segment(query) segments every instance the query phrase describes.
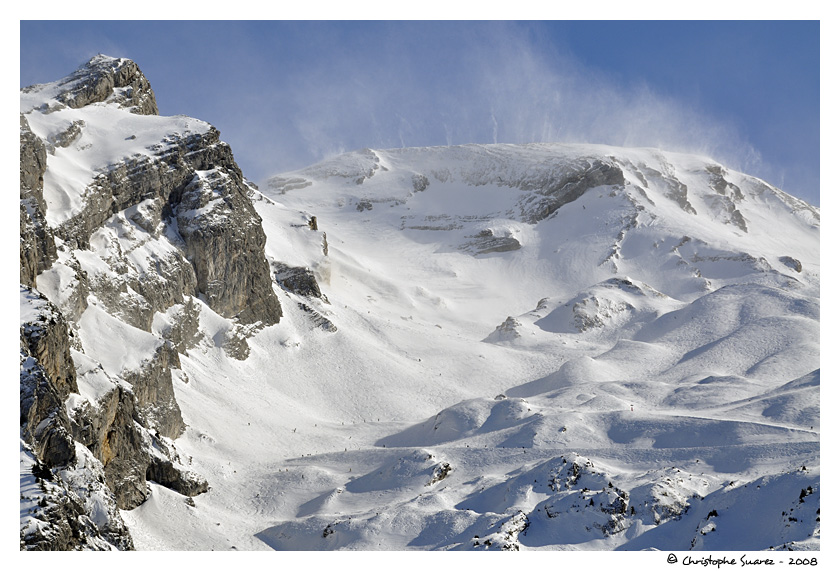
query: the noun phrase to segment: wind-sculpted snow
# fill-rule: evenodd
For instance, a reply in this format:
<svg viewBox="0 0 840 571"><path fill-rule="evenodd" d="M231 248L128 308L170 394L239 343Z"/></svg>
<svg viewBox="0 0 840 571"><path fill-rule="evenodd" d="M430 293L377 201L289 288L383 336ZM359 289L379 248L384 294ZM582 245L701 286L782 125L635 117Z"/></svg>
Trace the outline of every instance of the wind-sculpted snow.
<svg viewBox="0 0 840 571"><path fill-rule="evenodd" d="M268 180L263 193L246 181L216 130L198 120L137 115L124 107L138 105L120 74L105 97L83 90L75 76L22 93L21 279L46 294L52 311L64 316L76 384L60 391L49 383L65 360L39 359L28 342L21 345L21 400L66 413L37 434L21 424L21 537L34 545L138 549L420 550L819 549L820 379L819 210L765 183L702 157L645 149L560 144L494 145L356 151ZM46 466L59 479L35 492L45 467L38 455L50 433L63 466ZM22 325L47 314L34 289L23 289ZM107 57L88 66L133 77L131 65ZM87 543L64 542L71 524L85 531ZM100 475L105 483L80 496L85 480ZM77 495L59 506L54 500L64 488ZM125 541L116 512L133 538Z"/></svg>
<svg viewBox="0 0 840 571"><path fill-rule="evenodd" d="M336 418L320 434L335 434L339 449L290 459L279 470L294 490L277 486L278 494L304 508L257 533L258 538L274 549L784 549L813 549L819 545L819 211L762 182L702 158L652 150L562 145L470 145L451 148L369 150L346 154L267 182L280 204L312 212L331 235L331 286L322 288L335 307L334 323L372 336L353 345L378 348L397 359L369 353L359 370L337 344L337 380L351 374L348 390L376 377L380 361L389 362L388 383L353 408L366 418L362 433ZM402 470L424 454L446 455L447 477L430 489L422 483L428 473ZM757 500L768 515L766 524L740 522L740 513ZM397 394L418 409L395 418ZM312 466L319 466L326 481L306 486ZM264 220L283 219L263 208Z"/></svg>

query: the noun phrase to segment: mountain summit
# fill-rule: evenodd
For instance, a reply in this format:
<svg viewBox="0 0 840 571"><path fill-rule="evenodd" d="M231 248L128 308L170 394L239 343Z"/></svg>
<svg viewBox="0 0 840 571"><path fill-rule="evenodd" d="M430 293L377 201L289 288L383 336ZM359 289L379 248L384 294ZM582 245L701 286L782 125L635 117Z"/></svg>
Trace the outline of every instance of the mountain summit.
<svg viewBox="0 0 840 571"><path fill-rule="evenodd" d="M261 191L244 177L215 127L195 118L159 116L149 82L131 60L97 56L65 79L21 90L21 549L156 549L683 550L819 549L819 529L819 210L765 183L707 158L658 150L559 144L487 145L354 151L266 181Z"/></svg>
<svg viewBox="0 0 840 571"><path fill-rule="evenodd" d="M195 343L200 310L196 302L226 318L238 355L247 350L245 327L254 330L277 322L282 314L263 251L265 237L248 195L253 192L214 127L186 117L159 117L152 88L134 61L98 55L64 80L21 89L21 291L21 474L22 500L21 541L26 548L127 548L133 544L117 509L132 509L149 497L148 480L191 496L209 489L205 480L187 468L173 443L186 427L173 390L173 379L181 375L179 356ZM23 489L36 488L30 472L33 465L42 494L24 495Z"/></svg>
<svg viewBox="0 0 840 571"><path fill-rule="evenodd" d="M72 74L56 82L28 87L22 90L22 113L25 105L47 106L59 104L75 109L82 108L91 104L104 102L113 103L134 113L145 115L158 115L158 110L154 93L149 82L134 62L124 58L115 58L99 54L91 59Z"/></svg>

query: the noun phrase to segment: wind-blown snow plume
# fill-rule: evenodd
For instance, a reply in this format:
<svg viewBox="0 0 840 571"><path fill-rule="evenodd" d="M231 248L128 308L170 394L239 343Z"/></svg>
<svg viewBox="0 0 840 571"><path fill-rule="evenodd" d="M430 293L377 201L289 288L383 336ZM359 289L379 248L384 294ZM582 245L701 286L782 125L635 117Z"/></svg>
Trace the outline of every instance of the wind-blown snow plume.
<svg viewBox="0 0 840 571"><path fill-rule="evenodd" d="M357 150L269 179L261 190L246 180L214 126L183 116L159 116L146 78L130 60L98 56L66 79L21 90L20 484L22 546L29 549L417 549L421 550L818 549L820 544L820 210L762 181L704 156L644 148L552 143L496 144ZM478 81L474 109L486 136L511 137L553 132L555 117L574 126L565 109L587 113L586 103L567 100L577 89L547 81L524 91L547 102L541 110L520 107L521 92ZM375 113L385 133L418 138L424 127L413 114ZM544 64L528 52L496 66L499 74L530 76ZM622 134L629 140L656 122L642 112ZM493 74L472 60L475 80ZM357 70L363 83L376 72ZM668 104L651 107L668 117ZM614 96L605 88L598 106ZM363 122L358 115L333 119Z"/></svg>
<svg viewBox="0 0 840 571"><path fill-rule="evenodd" d="M299 149L284 148L274 156L296 157L299 164L333 155L337 145L343 148L446 145L472 143L588 142L627 146L648 146L710 155L735 168L753 168L760 157L734 128L651 89L642 81L626 83L587 68L569 55L552 51L528 35L528 29L514 24L494 23L462 33L453 26L435 26L436 47L423 45L425 25L417 25L397 42L386 42L387 49L376 54L337 51L322 71L302 70L290 77L285 91L274 95L275 105L283 105L292 119L292 127L307 143L308 155L302 156ZM275 143L284 147L282 131ZM426 59L422 64L417 61L420 52ZM393 25L392 34L399 34L399 26Z"/></svg>

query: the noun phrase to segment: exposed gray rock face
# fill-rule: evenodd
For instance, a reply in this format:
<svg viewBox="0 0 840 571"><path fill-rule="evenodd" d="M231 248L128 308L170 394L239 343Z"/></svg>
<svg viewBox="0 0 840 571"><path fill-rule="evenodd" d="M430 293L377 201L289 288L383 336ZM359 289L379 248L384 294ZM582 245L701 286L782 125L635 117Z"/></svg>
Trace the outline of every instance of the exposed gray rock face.
<svg viewBox="0 0 840 571"><path fill-rule="evenodd" d="M616 164L598 159L580 159L566 166L569 170L560 173L551 171L547 171L537 178L524 180L520 185L521 190L534 190L538 193L520 201L523 219L530 223L536 223L551 216L562 206L577 199L590 189L599 186L624 184L625 180L622 169Z"/></svg>
<svg viewBox="0 0 840 571"><path fill-rule="evenodd" d="M32 450L21 443L21 503L22 523L20 534L20 549L28 551L107 550L129 550L134 548L132 539L114 503L112 494L101 482L94 478L84 478L88 473L75 465L67 470L53 471L39 461ZM95 511L89 503L96 503ZM93 519L89 514L97 512Z"/></svg>
<svg viewBox="0 0 840 571"><path fill-rule="evenodd" d="M236 317L243 323L262 322L265 326L277 323L282 315L280 305L272 289L269 267L264 251L266 237L261 226L261 219L254 210L239 171L217 168L206 173L196 174L183 191L177 204L173 209L176 214L178 229L185 242L186 256L195 267L199 290L213 309L225 317Z"/></svg>
<svg viewBox="0 0 840 571"><path fill-rule="evenodd" d="M74 365L69 352L69 343L66 323L57 308L35 291L21 286L20 292L22 304L22 322L20 326L20 400L21 436L35 451L39 459L50 467L66 464L75 458L74 444L70 435L70 423L63 405L64 400L70 392L78 392Z"/></svg>
<svg viewBox="0 0 840 571"><path fill-rule="evenodd" d="M505 171L504 160L505 146L501 145L489 155L481 154L481 148L468 145L456 149L471 160L470 172L435 171L431 173L439 182L461 179L468 184L479 186L491 184L516 188L527 192L517 203L522 221L534 224L551 216L563 205L575 201L588 190L600 186L625 184L625 179L621 167L612 161L586 157L548 162L539 168L522 171ZM492 156L496 152L502 153L497 157Z"/></svg>
<svg viewBox="0 0 840 571"><path fill-rule="evenodd" d="M148 448L151 452L151 462L147 469L146 478L169 488L183 495L191 497L206 492L209 488L207 481L184 466L182 461L175 448L155 435L150 435L151 444Z"/></svg>
<svg viewBox="0 0 840 571"><path fill-rule="evenodd" d="M33 194L33 198L42 211L46 209L43 197L43 176L47 166L46 148L41 139L32 133L25 116L21 113L20 118L20 180L21 194Z"/></svg>
<svg viewBox="0 0 840 571"><path fill-rule="evenodd" d="M134 113L146 115L154 115L158 114L155 96L150 84L135 62L124 58L112 58L101 54L94 57L66 79L59 101L71 108L78 109L90 104L108 101L116 103Z"/></svg>
<svg viewBox="0 0 840 571"><path fill-rule="evenodd" d="M416 174L412 176L412 185L414 192L421 192L425 190L429 187L429 182L428 178L424 175L420 174Z"/></svg>
<svg viewBox="0 0 840 571"><path fill-rule="evenodd" d="M247 339L261 326L276 323L282 314L264 252L265 236L250 197L251 189L215 128L168 135L146 153L128 157L99 171L83 195L81 211L53 229L47 223L42 181L52 153L75 142L86 126L80 119L42 140L32 132L25 117L21 115L20 150L21 285L22 309L20 353L21 443L40 475L30 483L41 491L31 509L34 524L21 531L21 549L130 549L134 547L118 510L135 508L148 497L148 480L190 496L208 491L208 482L184 465L172 443L186 427L172 388L173 370L180 374L180 356L200 340L198 296L222 316L237 320L224 343L225 351L242 360L249 354ZM99 55L60 83L56 98L31 113L46 113L98 103L116 104L136 114L158 114L153 91L135 63ZM165 314L161 345L137 370L108 374L84 348L77 331L91 293L99 308L133 326L151 333L156 313ZM80 392L77 378L86 380L87 397L68 399L68 395ZM38 279L46 287L54 305L32 288ZM151 242L146 255L138 257L136 250ZM44 86L33 86L22 91L36 92ZM29 304L24 318L24 295ZM318 229L314 216L309 227ZM58 252L55 237L62 239Z"/></svg>
<svg viewBox="0 0 840 571"><path fill-rule="evenodd" d="M726 180L725 175L727 174L726 170L717 165L707 165L706 170L710 177L710 186L718 194L714 210L729 213L729 222L739 227L742 231L747 232L748 228L742 213L737 209L736 204L744 199L744 195L738 186Z"/></svg>
<svg viewBox="0 0 840 571"><path fill-rule="evenodd" d="M573 326L580 332L584 332L594 328L603 328L609 319L620 313L634 309L633 306L625 302L607 299L603 299L593 295L585 298L573 304L572 311Z"/></svg>
<svg viewBox="0 0 840 571"><path fill-rule="evenodd" d="M505 321L500 324L494 331L483 340L483 342L494 343L514 340L522 337L518 329L523 325L518 320L511 316L508 316Z"/></svg>
<svg viewBox="0 0 840 571"><path fill-rule="evenodd" d="M89 290L100 300L110 313L126 323L138 328L148 331L150 329L155 309L148 302L143 296L127 287L125 275L114 281L107 276L94 275L89 278Z"/></svg>
<svg viewBox="0 0 840 571"><path fill-rule="evenodd" d="M164 338L171 342L178 353L185 354L190 349L197 345L201 337L199 329L199 306L193 302L193 298L188 298L186 302L174 312L173 320L173 324L168 328L162 332Z"/></svg>
<svg viewBox="0 0 840 571"><path fill-rule="evenodd" d="M191 472L185 472L177 468L171 460L153 458L147 470L146 476L148 480L154 481L183 495L190 497L206 492L209 488L207 481Z"/></svg>
<svg viewBox="0 0 840 571"><path fill-rule="evenodd" d="M330 333L335 332L339 329L328 319L323 315L304 303L298 303L298 308L307 313L308 316L311 322L314 326Z"/></svg>
<svg viewBox="0 0 840 571"><path fill-rule="evenodd" d="M177 454L172 446L163 444L163 439L173 439L182 432L184 425L172 387L172 369L180 366L177 352L171 343L166 342L136 371L123 371L121 380L111 379L105 371L91 360L79 370L82 379L88 374L98 378L93 384L113 386L94 401L86 400L73 408L70 427L73 438L89 450L93 459L102 465L102 479L113 493L115 505L122 509L133 509L148 497L147 480L152 479L181 493L200 493L208 488L205 480L174 461ZM168 462L173 465L161 473L158 467Z"/></svg>
<svg viewBox="0 0 840 571"><path fill-rule="evenodd" d="M260 219L250 201L247 186L228 146L219 140L219 132L212 128L208 132L169 140L159 146L154 158L138 157L128 159L99 175L86 191L84 210L57 228L56 234L72 247L89 248L92 234L113 215L128 210L131 221L148 231L158 232L161 225L170 225L180 238L185 257L192 267L192 272L175 256L164 264L159 274L161 279L145 277L142 284L132 284L150 306L124 298L124 285L114 292L112 303L136 325L148 331L151 315L180 301L183 295L202 295L213 310L226 317L235 317L244 323L275 324L283 314L280 305L272 289L269 269L264 253L265 238Z"/></svg>
<svg viewBox="0 0 840 571"><path fill-rule="evenodd" d="M800 261L796 259L789 256L783 256L779 258L782 263L799 273L803 272L802 271L802 265Z"/></svg>
<svg viewBox="0 0 840 571"><path fill-rule="evenodd" d="M48 142L54 147L67 147L75 141L82 134L82 129L85 125L84 120L78 120L71 123L71 125L65 130L50 137Z"/></svg>
<svg viewBox="0 0 840 571"><path fill-rule="evenodd" d="M31 220L24 205L21 202L20 207L20 284L30 286L35 286L35 279L38 273L38 253L37 249L34 245L37 239L34 225Z"/></svg>
<svg viewBox="0 0 840 571"><path fill-rule="evenodd" d="M22 334L20 354L20 406L21 438L32 447L37 457L49 467L63 465L75 459L74 443L71 436L70 421L64 408L63 399L44 369L28 351Z"/></svg>
<svg viewBox="0 0 840 571"><path fill-rule="evenodd" d="M477 235L472 237L474 239L464 248L473 251L476 255L514 251L521 248L521 243L513 236L509 232L497 237L491 229L485 229Z"/></svg>
<svg viewBox="0 0 840 571"><path fill-rule="evenodd" d="M145 474L150 461L148 453L144 450L142 435L135 425L142 421L131 393L120 385L98 402L100 409L99 414L87 416L77 415L74 420L80 425L80 432L74 434L78 440L87 446L104 465L104 475L110 489L114 492L116 503L120 509L131 509L141 504L148 496ZM92 440L84 436L94 436Z"/></svg>
<svg viewBox="0 0 840 571"><path fill-rule="evenodd" d="M21 287L21 296L32 301L39 311L36 316L21 325L21 342L26 343L28 354L37 360L63 400L70 392L78 392L75 367L71 357L67 325L61 312L37 291Z"/></svg>
<svg viewBox="0 0 840 571"><path fill-rule="evenodd" d="M41 491L30 516L40 523L21 529L21 548L31 550L102 549L132 549L133 544L119 514L115 496L105 486L106 478L101 466L92 458L80 458L74 437L77 427L67 414L65 400L70 392L78 392L75 368L69 349L68 329L62 315L56 307L34 290L21 287L22 313L20 352L20 403L22 456L30 455L34 470L34 488ZM78 465L92 462L98 465L80 470ZM98 515L92 520L88 515L94 508ZM22 480L22 501L25 484ZM83 455L90 453L82 447Z"/></svg>
<svg viewBox="0 0 840 571"><path fill-rule="evenodd" d="M85 191L83 210L64 223L56 230L56 234L71 246L77 248L89 248L91 234L103 225L114 214L139 205L146 200L157 201L157 213L137 213L133 217L142 227L144 215L147 220L146 227L155 228L160 221L160 212L164 209L173 193L175 200L179 200L181 191L192 180L196 170L208 170L220 165L241 175L228 146L219 140L219 132L212 128L204 133L194 133L183 136L173 136L154 147L152 156L139 156L131 157L111 166L97 176Z"/></svg>
<svg viewBox="0 0 840 571"><path fill-rule="evenodd" d="M166 342L157 349L153 358L143 364L140 370L123 373L124 379L131 384L140 414L144 420L142 424L168 438L175 439L183 432L185 426L178 403L175 399L172 383L172 369L180 369L180 362L177 351L171 343Z"/></svg>
<svg viewBox="0 0 840 571"><path fill-rule="evenodd" d="M284 289L295 294L307 297L315 297L321 299L325 299L318 284L314 273L311 269L304 267L294 267L283 264L279 262L273 262L272 267L276 281Z"/></svg>
<svg viewBox="0 0 840 571"><path fill-rule="evenodd" d="M250 348L247 342L248 337L252 334L250 328L237 324L225 333L222 346L227 356L238 360L243 360L247 359L250 353Z"/></svg>
<svg viewBox="0 0 840 571"><path fill-rule="evenodd" d="M157 251L150 253L146 261L146 268L139 269L129 258L126 251L142 245L150 237L143 232L135 232L131 223L125 217L115 216L109 220L110 231L97 231L98 243L97 254L108 265L105 272L98 266L90 267L90 271L85 273L85 281L90 292L95 294L111 314L140 329L150 331L154 315L184 301L184 297L197 295L197 281L193 267L180 251L173 248L167 254Z"/></svg>
<svg viewBox="0 0 840 571"><path fill-rule="evenodd" d="M132 509L142 503L148 496L147 480L152 480L183 494L191 496L207 491L208 485L205 479L192 472L180 463L173 446L164 442L165 435L154 426L159 426L172 432L179 430L177 422L168 427L158 422L148 429L145 424L154 413L158 419L167 417L160 415L160 408L149 410L148 406L141 405L133 392L122 385L116 385L113 389L99 399L95 406L87 404L74 410L73 425L74 437L88 448L94 457L104 465L103 477L114 496L114 500L119 509ZM180 422L180 410L176 416L171 417ZM148 387L140 387L148 393Z"/></svg>
<svg viewBox="0 0 840 571"><path fill-rule="evenodd" d="M46 148L41 139L33 134L25 117L21 114L20 119L20 255L21 262L20 283L30 286L34 286L37 274L47 269L56 258L56 250L53 235L45 220L46 205L43 196L43 178L46 167Z"/></svg>
<svg viewBox="0 0 840 571"><path fill-rule="evenodd" d="M36 520L38 525L31 525L21 530L20 545L21 551L49 551L100 550L87 542L87 536L95 528L86 516L84 508L80 501L65 489L42 478L38 478L37 483L44 491L43 497L56 498L58 501L48 503L43 499L44 507L30 508L34 511L29 514L30 521Z"/></svg>
<svg viewBox="0 0 840 571"><path fill-rule="evenodd" d="M96 533L93 537L89 536L89 542L96 538L96 543L107 542L107 549L134 550L133 541L120 513L114 494L107 485L102 464L83 446L77 443L77 457L75 462L56 472L56 480L65 484L70 493L74 493L84 507L86 516L89 516L96 527Z"/></svg>
<svg viewBox="0 0 840 571"><path fill-rule="evenodd" d="M726 180L725 175L727 174L725 169L718 165L709 165L705 168L711 177L710 181L713 189L719 194L723 195L732 194L736 201L740 201L744 199L744 196L740 188L736 185Z"/></svg>
<svg viewBox="0 0 840 571"><path fill-rule="evenodd" d="M688 199L688 190L687 186L676 178L671 171L673 168L662 156L661 161L664 173L647 165L640 165L640 169L644 176L646 176L648 181L661 180L668 188L667 197L674 201L686 212L693 214L697 214L696 210L691 204Z"/></svg>
<svg viewBox="0 0 840 571"><path fill-rule="evenodd" d="M81 267L75 256L71 252L70 256L55 264L48 270L38 275L47 278L43 282L44 287L38 290L52 301L63 315L71 329L69 333L71 347L81 349L80 340L73 333L73 329L88 305L87 298L90 293L88 274Z"/></svg>

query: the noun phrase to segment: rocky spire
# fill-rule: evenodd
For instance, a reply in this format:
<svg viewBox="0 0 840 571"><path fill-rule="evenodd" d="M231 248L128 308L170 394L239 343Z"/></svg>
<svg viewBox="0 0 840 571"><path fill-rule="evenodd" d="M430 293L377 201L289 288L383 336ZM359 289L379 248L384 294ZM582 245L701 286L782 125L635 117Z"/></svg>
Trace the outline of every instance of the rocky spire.
<svg viewBox="0 0 840 571"><path fill-rule="evenodd" d="M57 97L60 102L72 108L77 109L93 103L109 101L118 103L121 107L128 108L134 113L145 115L158 115L158 110L154 93L148 80L132 60L98 54L70 75L60 82L61 92Z"/></svg>

